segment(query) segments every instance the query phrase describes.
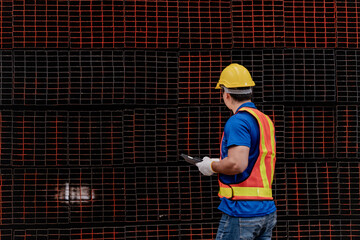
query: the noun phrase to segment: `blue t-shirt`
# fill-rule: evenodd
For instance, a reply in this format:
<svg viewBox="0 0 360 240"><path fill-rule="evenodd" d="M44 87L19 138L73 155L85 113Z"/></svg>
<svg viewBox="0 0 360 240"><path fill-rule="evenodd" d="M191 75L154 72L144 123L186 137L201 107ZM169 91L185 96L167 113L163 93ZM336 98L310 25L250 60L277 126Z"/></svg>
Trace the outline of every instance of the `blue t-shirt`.
<svg viewBox="0 0 360 240"><path fill-rule="evenodd" d="M221 155L222 159L227 157L229 147L234 146L246 146L250 148L249 155L249 160L247 169L243 173L235 175L221 175L222 182L227 183L234 183L241 182L249 176L259 154L259 142L260 136L258 122L250 113L241 111L229 118L224 128L224 135L222 143ZM234 217L254 217L267 215L276 211L276 207L274 201L249 201L243 200L235 201L225 198L221 198L221 202L218 209L227 214ZM248 102L241 105L239 108L246 107L256 108L253 102Z"/></svg>

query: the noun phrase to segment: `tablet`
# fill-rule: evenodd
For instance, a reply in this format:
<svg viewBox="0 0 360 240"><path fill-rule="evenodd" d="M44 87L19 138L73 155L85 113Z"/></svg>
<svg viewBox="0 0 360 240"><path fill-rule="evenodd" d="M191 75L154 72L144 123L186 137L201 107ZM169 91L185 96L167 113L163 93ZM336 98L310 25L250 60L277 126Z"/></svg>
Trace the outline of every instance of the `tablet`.
<svg viewBox="0 0 360 240"><path fill-rule="evenodd" d="M197 163L202 161L202 159L197 157L192 157L185 154L181 154L181 158L182 156L185 160L186 161L191 164L195 165Z"/></svg>

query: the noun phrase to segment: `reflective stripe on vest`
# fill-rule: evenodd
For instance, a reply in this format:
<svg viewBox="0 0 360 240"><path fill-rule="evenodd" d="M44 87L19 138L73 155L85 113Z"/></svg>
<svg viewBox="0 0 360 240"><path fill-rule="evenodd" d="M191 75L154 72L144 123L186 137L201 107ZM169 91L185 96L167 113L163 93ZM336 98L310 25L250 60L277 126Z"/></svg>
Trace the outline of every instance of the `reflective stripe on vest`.
<svg viewBox="0 0 360 240"><path fill-rule="evenodd" d="M272 184L274 175L274 171L276 159L275 134L274 125L269 117L256 109L247 107L243 107L238 111L246 111L256 118L259 125L260 134L259 149L259 155L257 159L250 175L245 181L235 184L228 184L222 183L219 176L219 181L220 189L218 195L232 200L272 200Z"/></svg>

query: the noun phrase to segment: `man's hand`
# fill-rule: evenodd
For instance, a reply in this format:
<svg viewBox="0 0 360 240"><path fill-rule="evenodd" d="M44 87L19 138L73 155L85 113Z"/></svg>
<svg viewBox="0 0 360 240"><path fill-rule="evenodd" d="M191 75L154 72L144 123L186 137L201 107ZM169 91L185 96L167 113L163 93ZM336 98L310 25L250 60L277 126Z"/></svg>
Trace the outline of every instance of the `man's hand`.
<svg viewBox="0 0 360 240"><path fill-rule="evenodd" d="M210 158L206 156L206 157L203 158L202 162L196 163L196 167L197 166L199 170L203 175L210 176L216 172L212 169L212 168L211 164L216 161L216 162L220 160L216 158Z"/></svg>

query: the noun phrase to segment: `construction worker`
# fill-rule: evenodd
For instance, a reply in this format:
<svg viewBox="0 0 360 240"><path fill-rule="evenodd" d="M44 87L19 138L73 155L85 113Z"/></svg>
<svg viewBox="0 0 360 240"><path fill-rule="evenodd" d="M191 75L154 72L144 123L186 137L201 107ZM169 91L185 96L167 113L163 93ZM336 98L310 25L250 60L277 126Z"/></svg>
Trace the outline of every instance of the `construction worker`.
<svg viewBox="0 0 360 240"><path fill-rule="evenodd" d="M248 70L239 64L232 64L224 68L215 89L222 89L222 94L225 105L234 113L228 120L225 125L220 148L221 152L220 159L204 157L202 162L195 164L201 173L208 176L218 172L220 190L218 194L221 202L218 208L223 212L216 238L217 240L248 239L271 239L273 229L276 224L276 207L272 195L272 186L276 157L275 129L273 124L268 116L256 109L255 105L251 102L252 94L252 89L255 85Z"/></svg>

